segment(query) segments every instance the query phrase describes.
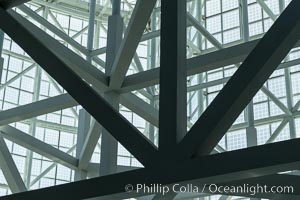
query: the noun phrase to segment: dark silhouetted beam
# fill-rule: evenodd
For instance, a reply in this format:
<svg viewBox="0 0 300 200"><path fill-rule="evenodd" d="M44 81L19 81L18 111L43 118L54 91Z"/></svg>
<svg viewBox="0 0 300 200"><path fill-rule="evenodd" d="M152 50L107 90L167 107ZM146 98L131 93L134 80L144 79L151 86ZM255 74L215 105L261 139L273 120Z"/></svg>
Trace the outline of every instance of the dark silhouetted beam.
<svg viewBox="0 0 300 200"><path fill-rule="evenodd" d="M27 2L31 0L0 0L0 6L5 9L8 9L19 5Z"/></svg>
<svg viewBox="0 0 300 200"><path fill-rule="evenodd" d="M186 136L178 146L178 152L181 158L185 159L194 155L205 155L210 153L230 127L242 111L248 104L269 77L299 39L300 29L300 12L299 14L300 1L293 0L249 55L243 63L214 100L209 106L190 130Z"/></svg>
<svg viewBox="0 0 300 200"><path fill-rule="evenodd" d="M273 174L278 172L299 169L300 159L298 153L290 153L299 151L300 147L300 139L292 140L259 146L228 152L200 157L184 162L175 165L171 163L158 167L152 171L146 168L91 179L32 191L26 193L22 193L9 196L1 197L0 200L5 200L12 199L16 200L31 199L41 199L45 200L52 199L75 199L73 200L91 198L101 196L111 196L106 199L111 199L115 198L120 199L135 197L140 196L145 196L142 192L138 193L134 192L129 193L125 191L125 186L128 184L136 185L145 183L147 185L158 183L163 185L167 185L175 183L185 184L190 183L200 185L215 183L235 182L240 180L260 177Z"/></svg>
<svg viewBox="0 0 300 200"><path fill-rule="evenodd" d="M75 54L74 55L64 46L41 30L21 16L12 10L6 11L0 8L0 27L34 59L37 63L61 85L65 88L72 97L79 103L104 127L131 153L145 166L152 164L155 159L157 151L155 146L135 127L131 124L116 110L112 108L110 104L99 95L90 85L71 69L71 66L76 65L80 62L86 65L86 62ZM64 56L66 52L67 57Z"/></svg>
<svg viewBox="0 0 300 200"><path fill-rule="evenodd" d="M186 87L186 43L186 1L178 0L161 0L161 48L160 61L161 65L160 70L160 81L159 112L159 151L164 151L175 147L179 141L183 138L187 131L186 94L187 94Z"/></svg>

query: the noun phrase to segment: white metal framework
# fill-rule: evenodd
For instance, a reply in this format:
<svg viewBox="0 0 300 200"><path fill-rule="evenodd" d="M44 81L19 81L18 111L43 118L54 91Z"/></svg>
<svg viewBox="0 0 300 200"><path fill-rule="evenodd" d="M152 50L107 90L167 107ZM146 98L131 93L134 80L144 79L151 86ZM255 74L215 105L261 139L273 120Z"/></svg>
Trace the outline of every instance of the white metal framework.
<svg viewBox="0 0 300 200"><path fill-rule="evenodd" d="M182 152L168 150L182 139L186 133L186 129L191 132L200 130L192 127L213 101L247 57L260 43L266 33L292 0L186 0L186 9L177 12L174 21L176 27L161 30L163 2L172 0L33 0L26 3L21 2L6 11L1 8L0 16L5 15L17 24L23 24L23 31L27 31L48 50L38 52L33 55L24 51L17 43L9 37L10 33L0 35L1 58L0 113L0 192L1 196L112 174L154 165L152 159L158 155L156 148L160 146L159 151L169 155L171 162L176 156L194 153L200 155L215 154L298 138L300 130L300 42L296 43L287 55L265 83L231 126L230 122L226 122L230 128L218 143L212 146L213 150L203 144L205 150L188 149ZM171 193L170 199L254 199L250 196L242 197L209 194L207 191L199 194L179 194L174 198ZM96 114L87 112L84 97L103 96L103 109L109 113ZM81 78L81 84L91 88L95 93L86 93L72 85L61 87L62 83L72 82L77 77ZM169 38L177 37L176 52L166 53L169 47L162 44ZM74 72L74 78L70 78L68 74L60 74L50 67L52 61L57 69L65 67ZM287 171L297 175L297 167L281 168L266 175ZM121 117L113 114L117 110L134 126L127 126ZM158 194L144 197L131 196L140 199L162 199ZM192 142L193 137L186 138L181 145L185 147ZM176 59L163 60L162 55L176 55ZM8 8L10 4L0 2L0 7ZM274 197L263 195L255 198L271 199ZM44 72L43 60L50 66ZM172 103L168 104L170 98L176 99L176 105ZM173 0L179 7L184 5L178 0ZM102 102L86 99L98 103L102 110ZM131 198L128 194L117 198ZM105 102L109 102L111 106L106 109ZM3 21L0 28L6 29ZM123 132L115 131L124 127ZM47 60L47 56L57 58ZM297 200L299 194L294 195ZM132 143L127 141L133 138Z"/></svg>

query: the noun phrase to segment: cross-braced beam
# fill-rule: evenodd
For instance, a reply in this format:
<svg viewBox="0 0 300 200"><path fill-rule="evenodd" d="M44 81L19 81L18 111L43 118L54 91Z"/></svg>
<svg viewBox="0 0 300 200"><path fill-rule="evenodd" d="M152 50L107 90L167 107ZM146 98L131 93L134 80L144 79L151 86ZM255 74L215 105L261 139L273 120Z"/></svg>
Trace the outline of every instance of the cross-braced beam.
<svg viewBox="0 0 300 200"><path fill-rule="evenodd" d="M0 23L1 28L12 38L47 72L61 85L65 88L72 97L79 103L130 152L143 164L146 166L152 163L151 159L155 159L157 151L155 146L131 124L122 116L105 100L84 80L76 73L70 68L73 66L83 64L81 65L91 66L85 61L79 57L31 23L12 10L8 11L0 9L0 15L3 23ZM98 78L104 78L104 75ZM118 123L118 127L114 125ZM105 87L104 82L102 87ZM136 143L131 142L136 140Z"/></svg>
<svg viewBox="0 0 300 200"><path fill-rule="evenodd" d="M299 39L300 27L300 17L299 13L300 1L292 1L286 9L256 46L250 54L214 100L205 111L191 129L187 135L179 145L179 154L184 158L190 157L196 154L201 155L209 154L217 144L233 123L234 121L248 104L258 91Z"/></svg>

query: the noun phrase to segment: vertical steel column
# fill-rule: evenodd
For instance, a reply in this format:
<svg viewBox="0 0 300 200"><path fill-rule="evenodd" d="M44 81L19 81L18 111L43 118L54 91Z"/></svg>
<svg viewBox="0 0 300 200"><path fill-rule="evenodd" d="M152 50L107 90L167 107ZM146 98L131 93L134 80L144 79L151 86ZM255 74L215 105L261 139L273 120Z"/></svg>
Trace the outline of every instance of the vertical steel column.
<svg viewBox="0 0 300 200"><path fill-rule="evenodd" d="M112 0L112 15L120 15L120 8L121 10L120 5L121 7L121 1L119 0Z"/></svg>
<svg viewBox="0 0 300 200"><path fill-rule="evenodd" d="M87 112L83 109L82 108L79 112L78 127L77 137L76 152L76 158L79 158L87 135L90 127L90 122L91 118L88 112ZM75 170L75 178L74 176L75 181L77 181L82 180L87 178L87 172L83 170Z"/></svg>
<svg viewBox="0 0 300 200"><path fill-rule="evenodd" d="M28 150L27 149L27 154L26 161L25 165L24 182L27 188L30 188L31 174L32 166L33 152ZM35 76L34 83L34 91L32 101L35 102L39 100L41 83L42 69L38 66L36 66ZM29 132L31 136L35 137L36 133L36 129L37 121L36 117L31 120L31 123ZM43 18L48 19L49 9L48 7L44 7L43 12Z"/></svg>
<svg viewBox="0 0 300 200"><path fill-rule="evenodd" d="M78 126L77 138L76 153L76 158L79 158L80 156L81 151L83 147L85 139L87 135L90 124L91 117L89 113L85 110L81 109L79 113ZM90 55L91 51L93 50L94 44L95 21L96 5L96 0L90 0L89 5L89 17L88 28L87 43L87 47L88 53L86 57L87 61L91 63L92 63L92 58ZM87 178L87 172L83 170L76 170L74 179L77 181L82 180Z"/></svg>
<svg viewBox="0 0 300 200"><path fill-rule="evenodd" d="M283 11L285 7L285 1L283 0L278 0L280 13L283 12Z"/></svg>
<svg viewBox="0 0 300 200"><path fill-rule="evenodd" d="M248 122L248 127L246 128L247 142L247 147L254 146L258 145L257 144L257 131L254 124L254 113L253 108L254 110L253 101L252 99L246 109L246 116L245 116ZM248 42L249 40L249 35L248 16L248 5L247 0L240 0L240 4L241 22L242 23L241 30L244 42Z"/></svg>
<svg viewBox="0 0 300 200"><path fill-rule="evenodd" d="M108 131L103 128L102 131L101 144L101 148L100 167L99 172L100 176L102 176L115 173L117 172L117 168L118 148L118 142L114 138ZM107 101L111 103L111 104L114 108L119 109L119 94L111 93L103 95Z"/></svg>
<svg viewBox="0 0 300 200"><path fill-rule="evenodd" d="M95 29L94 45L93 44L94 48L98 49L99 47L100 49L99 41L100 43L100 36L101 38L100 33L101 26L100 23L102 22L98 21L95 21L96 25L95 23L95 27L96 31Z"/></svg>
<svg viewBox="0 0 300 200"><path fill-rule="evenodd" d="M203 92L205 91L202 89L201 88L198 92L198 107L199 105L198 114L198 118L201 115L204 110L204 100L205 98ZM197 0L196 6L197 18L200 24L202 25L202 0ZM197 78L198 84L202 84L205 80L205 73L202 73L197 76ZM202 36L199 31L197 37L198 41L198 46L201 51L202 47Z"/></svg>
<svg viewBox="0 0 300 200"><path fill-rule="evenodd" d="M240 0L240 4L241 10L240 10L241 15L241 19L242 25L241 29L244 42L248 42L249 40L249 34L248 17L248 5L247 0Z"/></svg>
<svg viewBox="0 0 300 200"><path fill-rule="evenodd" d="M292 113L294 103L293 101L293 97L291 77L290 68L285 68L284 71L286 88L287 104L288 108ZM296 131L295 120L293 116L291 116L290 115L289 120L290 138L293 139L297 137L296 135ZM285 2L281 0L279 0L279 6L280 12L284 12L283 11L285 7ZM285 59L287 61L289 61L289 55L287 55Z"/></svg>
<svg viewBox="0 0 300 200"><path fill-rule="evenodd" d="M3 48L4 38L4 33L0 28L0 55L2 55Z"/></svg>
<svg viewBox="0 0 300 200"><path fill-rule="evenodd" d="M76 153L76 157L79 158L85 140L87 135L90 124L91 117L88 112L83 109L81 109L79 115L78 127L77 140ZM96 0L90 0L89 5L89 17L88 26L87 45L88 55L86 56L86 60L91 63L92 63L92 58L90 54L93 49L94 45L94 34L95 18L96 4ZM77 181L88 178L87 177L87 172L86 172L82 170L76 170L75 173L75 180Z"/></svg>
<svg viewBox="0 0 300 200"><path fill-rule="evenodd" d="M185 136L187 129L187 107L186 70L186 17L187 13L186 8L186 0L161 0L161 35L160 78L159 115L159 150L163 152L168 152Z"/></svg>
<svg viewBox="0 0 300 200"><path fill-rule="evenodd" d="M3 46L4 38L4 33L0 28L0 82L1 84L2 76L3 69L4 59L2 57Z"/></svg>
<svg viewBox="0 0 300 200"><path fill-rule="evenodd" d="M291 111L292 111L294 103L293 102L293 95L292 91L291 76L290 70L289 68L285 68L284 70L285 76L286 92L287 100L288 109ZM290 116L289 121L290 134L290 138L292 139L296 138L296 134L295 121L293 116Z"/></svg>
<svg viewBox="0 0 300 200"><path fill-rule="evenodd" d="M108 20L107 42L106 61L106 66L105 71L106 75L110 75L115 57L121 44L123 31L123 26L124 26L122 17L120 15L120 0L112 0L112 14ZM117 166L118 142L113 138L109 132L104 129L102 131L101 145L100 170L99 172L100 176L111 174L117 172ZM119 110L119 101L120 95L113 92L108 93L104 93L104 97L115 109Z"/></svg>
<svg viewBox="0 0 300 200"><path fill-rule="evenodd" d="M89 21L87 42L87 46L88 54L86 59L88 60L86 61L92 62L92 58L91 58L90 54L93 49L94 31L95 18L96 4L96 0L90 0L89 9Z"/></svg>
<svg viewBox="0 0 300 200"><path fill-rule="evenodd" d="M150 59L149 69L155 68L156 64L156 53L157 51L156 38L152 38L148 44L150 43L150 56L147 56L151 58ZM149 137L150 141L154 142L155 140L155 127L151 124L149 122ZM155 31L156 29L156 13L155 8L151 16L151 22L150 27L151 25L151 31ZM156 108L157 108L156 103L155 105L155 100L151 99L150 101L150 105ZM154 86L150 88L152 96L153 94L154 96L154 90L155 90Z"/></svg>
<svg viewBox="0 0 300 200"><path fill-rule="evenodd" d="M27 151L26 163L25 168L25 173L23 174L27 175L23 178L25 178L25 184L28 189L30 186L31 172L32 164L33 152L31 151ZM34 84L34 89L33 102L37 101L39 100L41 81L41 75L42 71L40 67L38 65L36 68ZM30 131L29 130L31 136L35 137L36 133L36 121L37 121L36 117L31 120Z"/></svg>

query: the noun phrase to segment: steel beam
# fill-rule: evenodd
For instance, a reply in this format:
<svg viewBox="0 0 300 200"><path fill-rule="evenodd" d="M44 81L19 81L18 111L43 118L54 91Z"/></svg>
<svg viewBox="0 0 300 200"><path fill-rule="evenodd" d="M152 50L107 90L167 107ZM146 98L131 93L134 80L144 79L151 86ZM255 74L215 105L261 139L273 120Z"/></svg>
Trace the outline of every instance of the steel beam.
<svg viewBox="0 0 300 200"><path fill-rule="evenodd" d="M219 50L202 55L187 59L187 76L193 75L212 70L222 67L238 63L245 61L244 60L254 48L260 40L261 39L255 40ZM120 92L125 93L131 91L140 89L154 85L159 84L159 68L149 70L145 71L135 74L127 76L125 79ZM294 47L299 47L300 43L298 42ZM284 63L280 65L284 68ZM293 62L292 60L288 62Z"/></svg>
<svg viewBox="0 0 300 200"><path fill-rule="evenodd" d="M18 107L6 110L0 112L0 125L5 125L7 124L24 120L39 116L45 114L73 107L79 104L68 94L62 94L57 96L42 100L28 104L19 106ZM122 94L120 100L121 104L125 106L131 110L135 113L151 123L156 126L158 126L158 110L156 109L133 94Z"/></svg>
<svg viewBox="0 0 300 200"><path fill-rule="evenodd" d="M65 88L72 97L76 100L104 127L130 152L142 163L145 165L151 165L151 159L155 159L157 152L156 147L131 124L114 109L110 106L108 102L101 97L90 85L76 73L70 67L74 65L86 64L86 62L81 58L72 54L72 52L32 24L15 12L11 10L7 12L0 8L0 13L3 23L0 23L1 28L12 38L38 63L61 85ZM114 123L119 124L116 127ZM136 143L132 143L132 141L136 141Z"/></svg>
<svg viewBox="0 0 300 200"><path fill-rule="evenodd" d="M151 15L153 9L156 3L156 0L138 0L135 5L130 21L123 40L122 41L120 48L117 54L113 64L112 69L109 86L113 89L118 89L121 87L133 57L136 51L138 45L142 36L147 23Z"/></svg>
<svg viewBox="0 0 300 200"><path fill-rule="evenodd" d="M289 119L287 116L286 119L285 117L276 129L272 134L268 140L267 139L266 144L274 142L275 140L279 135L289 121Z"/></svg>
<svg viewBox="0 0 300 200"><path fill-rule="evenodd" d="M273 12L268 6L265 2L264 0L257 0L257 2L261 7L273 21L275 21L277 17Z"/></svg>
<svg viewBox="0 0 300 200"><path fill-rule="evenodd" d="M84 143L79 155L79 163L78 167L81 169L86 169L88 166L90 160L97 144L100 137L102 127L101 126L98 122L93 119L89 130L84 141Z"/></svg>
<svg viewBox="0 0 300 200"><path fill-rule="evenodd" d="M75 106L79 105L78 104L69 94L63 94L57 96L35 102L10 109L0 112L0 126L24 120L39 116L45 114L68 108Z"/></svg>
<svg viewBox="0 0 300 200"><path fill-rule="evenodd" d="M145 102L141 99L135 95L131 93L126 93L128 94L123 94L120 96L120 100L121 104L125 106L132 111L140 116L153 125L157 127L158 127L158 116L159 118L158 110L156 109L151 105Z"/></svg>
<svg viewBox="0 0 300 200"><path fill-rule="evenodd" d="M156 39L151 39L153 40L148 41L148 57L152 58L149 60L148 61L148 69L151 69L156 67L157 55L156 57L157 48L157 44ZM155 131L154 124L148 124L149 126L149 138L153 143L155 139ZM154 100L153 97L155 93L155 87L151 86L153 87L150 87L152 97L150 100L150 105L154 107L155 108L157 108L157 105ZM154 31L158 28L156 28L156 23L152 23L154 22L156 22L156 12L153 12L151 18L152 24L151 22L151 30ZM158 123L157 126L158 128Z"/></svg>
<svg viewBox="0 0 300 200"><path fill-rule="evenodd" d="M24 18L18 17L22 21L27 23L28 24L33 28L32 35L33 33L37 40L43 41L44 46L45 45L55 53L57 57L58 57L69 65L67 66L72 69L76 74L80 76L85 80L89 80L89 83L96 89L105 91L108 87L108 77L103 73L88 62L70 50L62 44L53 38L43 31L42 31L31 23L24 19ZM7 11L10 12L14 12L12 11ZM17 13L14 14L18 15Z"/></svg>
<svg viewBox="0 0 300 200"><path fill-rule="evenodd" d="M11 154L2 136L0 134L0 167L5 178L9 187L13 194L14 193L15 193L27 191L26 187L22 178L13 159Z"/></svg>
<svg viewBox="0 0 300 200"><path fill-rule="evenodd" d="M24 5L22 5L17 8L19 9L46 28L65 41L69 44L77 49L86 55L88 54L88 50L65 33L58 29L57 27L50 23L48 21L26 6Z"/></svg>
<svg viewBox="0 0 300 200"><path fill-rule="evenodd" d="M5 9L8 9L19 5L27 2L31 0L0 0L0 6Z"/></svg>
<svg viewBox="0 0 300 200"><path fill-rule="evenodd" d="M8 125L0 126L0 130L3 137L13 142L30 150L48 158L49 159L61 164L72 169L76 169L78 164L78 160L75 158L63 152L52 146L33 137L15 128Z"/></svg>
<svg viewBox="0 0 300 200"><path fill-rule="evenodd" d="M191 157L196 154L201 155L209 154L213 149L242 111L247 105L284 58L299 39L300 25L300 16L298 10L300 6L300 2L293 0L290 4L260 41L236 72L198 120L187 135L179 145L177 148L181 150L178 152L182 159ZM289 23L285 23L288 19Z"/></svg>
<svg viewBox="0 0 300 200"><path fill-rule="evenodd" d="M40 32L40 30L36 28L40 33L37 37L42 40L46 44L53 49L57 50L57 55L63 55L64 59L69 59L72 61L72 65L69 64L68 66L84 79L89 79L90 81L89 83L93 85L94 88L98 89L103 89L103 90L107 88L108 78L101 71L96 68L91 64L80 57L75 53L71 51L63 45L44 32ZM31 14L39 22L60 37L64 39L77 49L87 54L87 50L76 42L73 38L71 38L46 20L25 6L21 6L23 10ZM97 76L97 78L94 77Z"/></svg>
<svg viewBox="0 0 300 200"><path fill-rule="evenodd" d="M276 105L285 113L289 115L293 115L292 114L291 110L284 105L275 95L264 86L261 89L262 92L273 101L275 105Z"/></svg>
<svg viewBox="0 0 300 200"><path fill-rule="evenodd" d="M63 94L64 92L62 88L57 84L57 81L56 83L54 79L53 81L53 79L50 75L46 73L47 78L48 76L49 82L50 83L51 83L57 91L58 93ZM75 117L78 118L79 116L75 108L73 107L72 106L71 110Z"/></svg>
<svg viewBox="0 0 300 200"><path fill-rule="evenodd" d="M123 30L124 22L123 24L123 19L120 14L119 10L121 2L118 0L114 0L112 3L112 16L109 17L108 23L108 30L106 59L105 72L106 75L110 76L114 69L114 62L117 57L117 53L121 50L120 46L122 42ZM99 173L100 176L116 173L117 172L118 150L118 141L114 138L111 135L104 127L101 127L101 131L102 135L101 140L101 149ZM107 92L109 93L104 93L103 97L109 102L111 106L117 110L119 110L120 94L112 92ZM130 38L130 34L128 34L126 39ZM99 135L100 133L95 134Z"/></svg>
<svg viewBox="0 0 300 200"><path fill-rule="evenodd" d="M30 186L28 187L31 187L36 183L43 177L48 173L55 167L56 167L58 163L52 163L50 166L43 171L36 177L30 182ZM69 154L73 152L76 148L76 145L75 145L69 149L66 153Z"/></svg>
<svg viewBox="0 0 300 200"><path fill-rule="evenodd" d="M31 70L35 67L36 67L36 64L35 63L31 65L25 69L21 72L19 73L15 76L8 80L3 84L1 84L0 89L0 91L7 87L7 86L11 84L19 78Z"/></svg>
<svg viewBox="0 0 300 200"><path fill-rule="evenodd" d="M90 126L90 122L91 118L89 114L83 109L82 108L79 112L78 129L77 135L76 154L76 158L79 159L78 167L79 169L75 171L75 176L74 178L76 181L86 179L87 177L87 172L84 170L80 170L79 164L80 164L80 157L82 150L83 150L85 141L87 137Z"/></svg>
<svg viewBox="0 0 300 200"><path fill-rule="evenodd" d="M187 13L187 18L189 22L193 26L200 32L201 32L202 35L214 46L218 49L222 49L223 48L221 43L216 39L200 24L197 19L196 19L189 13Z"/></svg>
<svg viewBox="0 0 300 200"><path fill-rule="evenodd" d="M88 168L87 166L88 175L90 178L99 177L99 172L100 164L98 163L89 163ZM118 165L117 168L117 173L124 172L132 170L141 169L140 167L126 166Z"/></svg>
<svg viewBox="0 0 300 200"><path fill-rule="evenodd" d="M91 63L92 61L92 57L89 55L92 50L93 50L94 42L95 23L95 19L96 5L96 0L90 0L89 3L89 15L88 28L87 45L88 54L86 58L87 58L87 61Z"/></svg>
<svg viewBox="0 0 300 200"><path fill-rule="evenodd" d="M2 82L1 79L2 81L3 66L4 62L4 58L2 56L3 51L4 35L5 35L3 31L1 29L0 31L0 83Z"/></svg>
<svg viewBox="0 0 300 200"><path fill-rule="evenodd" d="M187 59L187 74L188 76L200 73L219 68L225 66L237 63L242 62L256 45L259 40L248 42L212 52L207 54L201 55L193 58ZM159 83L159 68L155 68L150 70L127 76L124 81L121 91L124 92L135 90L151 86Z"/></svg>
<svg viewBox="0 0 300 200"><path fill-rule="evenodd" d="M161 50L160 61L161 65L160 70L160 85L159 108L159 151L163 152L170 149L173 149L177 144L185 135L187 131L187 108L186 103L187 99L186 84L186 9L186 1L178 0L162 0L161 5Z"/></svg>
<svg viewBox="0 0 300 200"><path fill-rule="evenodd" d="M248 148L240 150L200 157L183 163L177 163L177 165L167 166L169 165L161 166L160 170L139 169L125 172L67 184L55 186L3 197L0 198L1 200L12 199L43 199L47 200L54 199L84 199L102 196L109 197L110 199L117 198L121 199L147 195L141 192L139 193L133 192L129 193L125 191L125 186L129 183L133 185L144 183L148 185L155 183L159 183L165 185L176 183L184 184L191 183L199 185L214 183L214 184L237 181L243 179L254 178L273 174L278 172L298 169L300 162L299 155L289 153L300 148L300 139L292 140ZM221 162L223 167L214 167L219 165ZM255 157L255 160L248 157Z"/></svg>
<svg viewBox="0 0 300 200"><path fill-rule="evenodd" d="M102 127L101 148L100 164L99 175L102 176L115 173L117 172L118 152L118 141L114 138L112 136L104 127ZM104 94L104 98L117 110L119 110L120 95L112 92L113 93L108 93Z"/></svg>

